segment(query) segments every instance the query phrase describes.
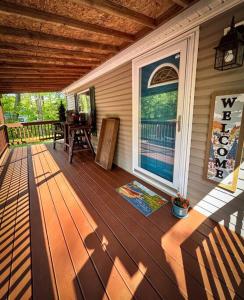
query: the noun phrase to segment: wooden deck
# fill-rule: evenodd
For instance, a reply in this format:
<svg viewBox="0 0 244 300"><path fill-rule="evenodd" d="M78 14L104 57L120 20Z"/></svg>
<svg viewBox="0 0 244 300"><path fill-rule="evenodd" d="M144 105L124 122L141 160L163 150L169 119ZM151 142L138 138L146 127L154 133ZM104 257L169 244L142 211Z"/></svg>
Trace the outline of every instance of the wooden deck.
<svg viewBox="0 0 244 300"><path fill-rule="evenodd" d="M191 209L189 219L179 220L171 216L169 203L149 217L145 217L117 194L115 188L131 181L135 177L117 167L112 171L105 171L95 164L88 155L75 155L72 166L67 161L67 155L60 147L53 151L51 145L35 145L30 148L22 147L16 148L4 156L0 172L0 215L1 227L0 260L1 264L0 283L0 299L104 299L213 299L241 299L244 295L243 273L244 244L243 239Z"/></svg>

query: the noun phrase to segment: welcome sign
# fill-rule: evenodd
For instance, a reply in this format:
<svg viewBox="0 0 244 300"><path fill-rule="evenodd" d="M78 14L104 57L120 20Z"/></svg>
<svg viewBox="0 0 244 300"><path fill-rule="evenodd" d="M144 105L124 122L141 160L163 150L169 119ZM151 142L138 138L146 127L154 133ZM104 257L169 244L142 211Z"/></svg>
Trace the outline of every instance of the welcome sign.
<svg viewBox="0 0 244 300"><path fill-rule="evenodd" d="M212 99L210 117L208 145L207 170L207 178L218 183L219 186L234 192L236 188L238 177L242 149L244 130L244 116L243 112L244 104L244 92L242 93L229 93L215 94Z"/></svg>

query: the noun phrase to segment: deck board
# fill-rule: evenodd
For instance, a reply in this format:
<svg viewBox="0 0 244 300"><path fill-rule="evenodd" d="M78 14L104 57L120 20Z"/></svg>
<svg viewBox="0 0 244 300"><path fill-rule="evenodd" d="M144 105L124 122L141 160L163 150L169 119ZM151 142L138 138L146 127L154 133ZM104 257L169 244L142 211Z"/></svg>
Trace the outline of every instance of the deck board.
<svg viewBox="0 0 244 300"><path fill-rule="evenodd" d="M23 292L27 297L31 295L31 272L29 231L28 200L28 186L26 180L27 173L26 156L26 148L19 148L11 158L10 163L1 187L0 197L1 199L1 221L0 234L1 238L0 249L0 257L3 262L2 265L0 279L1 285L0 299L5 299L6 295L9 295L9 300L21 296ZM13 298L13 292L15 296Z"/></svg>
<svg viewBox="0 0 244 300"><path fill-rule="evenodd" d="M75 155L72 164L68 163L67 155L59 144L55 151L50 144L16 148L3 157L0 168L0 235L1 239L0 248L1 267L0 282L0 299L133 299L242 299L244 294L244 252L244 243L242 237L191 209L189 218L185 220L178 220L170 214L170 204L166 205L147 218L135 209L116 192L117 188L135 179L133 175L117 167L110 171L106 171L94 163L92 157L84 153ZM167 196L156 190L160 194Z"/></svg>
<svg viewBox="0 0 244 300"><path fill-rule="evenodd" d="M54 205L52 196L48 182L46 173L49 173L42 168L42 164L40 155L38 151L37 146L32 146L34 167L35 171L36 183L39 193L39 199L43 211L44 221L46 225L47 234L50 251L53 263L53 267L56 281L57 285L57 289L59 297L61 295L65 298L75 299L77 296L77 299L82 299L82 294L79 292L80 290L78 283L76 279L75 273L68 249L66 243Z"/></svg>
<svg viewBox="0 0 244 300"><path fill-rule="evenodd" d="M60 178L58 174L59 170L51 169L50 164L50 157L46 157L44 151L39 146L40 155L40 159L42 163L44 173L49 177L48 184L57 216L64 236L65 242L71 258L75 273L75 277L79 282L80 291L88 298L102 298L104 293L104 289L99 279L97 274L90 261L89 255L84 247L83 240L77 229L76 223L73 221L73 217L68 209L68 205L72 206L74 201L72 195L67 187L65 187L65 181ZM93 230L84 221L83 226L83 236L91 234ZM82 274L78 275L79 271L85 266L86 271ZM87 285L83 286L86 281ZM54 174L58 175L53 176ZM108 260L107 263L109 265Z"/></svg>
<svg viewBox="0 0 244 300"><path fill-rule="evenodd" d="M24 295L26 298L30 298L32 294L31 277L31 262L30 239L29 207L28 180L27 152L27 148L23 148L19 178L18 200L17 205L15 224L14 240L13 244L12 261L11 272L10 276L9 289L9 299L21 299ZM17 249L15 246L19 244L20 245Z"/></svg>
<svg viewBox="0 0 244 300"><path fill-rule="evenodd" d="M53 269L53 265L47 236L46 224L45 223L40 201L39 202L40 196L39 192L36 186L36 179L34 167L34 157L32 154L31 148L29 148L28 151L29 190L30 204L30 215L34 217L30 217L30 224L31 230L30 234L31 238L31 253L32 267L32 273L33 299L58 299L57 289L56 282Z"/></svg>

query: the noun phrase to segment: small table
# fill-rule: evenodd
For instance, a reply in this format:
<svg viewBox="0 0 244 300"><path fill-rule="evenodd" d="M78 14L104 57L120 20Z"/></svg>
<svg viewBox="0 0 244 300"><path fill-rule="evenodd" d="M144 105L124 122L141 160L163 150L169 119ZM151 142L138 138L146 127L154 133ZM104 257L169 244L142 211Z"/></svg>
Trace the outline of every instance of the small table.
<svg viewBox="0 0 244 300"><path fill-rule="evenodd" d="M64 123L64 150L70 149L69 150L69 162L72 163L72 159L73 155L74 152L87 151L91 151L94 157L95 153L91 142L91 126L87 125L77 124L72 124Z"/></svg>

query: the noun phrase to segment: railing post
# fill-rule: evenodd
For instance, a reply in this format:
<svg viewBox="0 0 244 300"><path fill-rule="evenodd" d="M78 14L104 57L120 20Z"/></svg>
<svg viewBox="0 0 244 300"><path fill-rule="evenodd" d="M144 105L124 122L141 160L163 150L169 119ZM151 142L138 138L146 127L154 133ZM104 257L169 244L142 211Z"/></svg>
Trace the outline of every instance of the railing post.
<svg viewBox="0 0 244 300"><path fill-rule="evenodd" d="M3 114L3 109L1 101L2 96L0 93L0 125L3 124L5 124L4 113Z"/></svg>
<svg viewBox="0 0 244 300"><path fill-rule="evenodd" d="M7 130L7 126L3 124L1 125L0 126L0 158L1 158L3 154L9 145Z"/></svg>
<svg viewBox="0 0 244 300"><path fill-rule="evenodd" d="M6 125L4 125L4 129L6 142L9 146L9 141L8 130Z"/></svg>

